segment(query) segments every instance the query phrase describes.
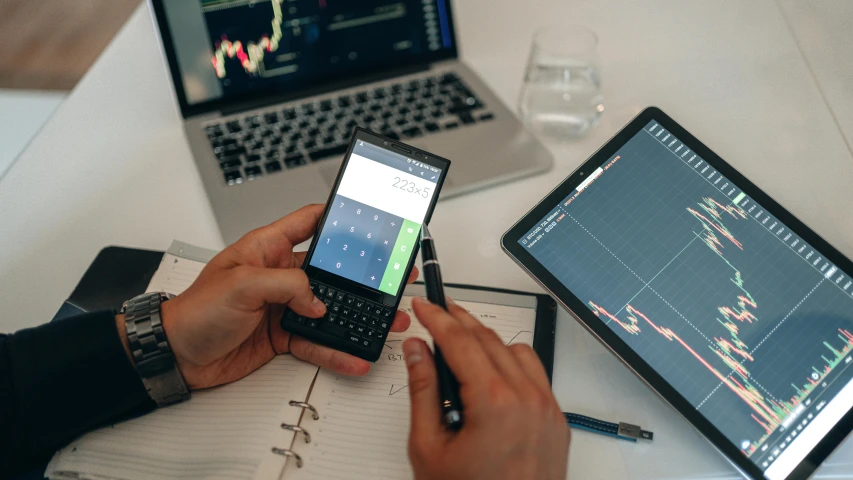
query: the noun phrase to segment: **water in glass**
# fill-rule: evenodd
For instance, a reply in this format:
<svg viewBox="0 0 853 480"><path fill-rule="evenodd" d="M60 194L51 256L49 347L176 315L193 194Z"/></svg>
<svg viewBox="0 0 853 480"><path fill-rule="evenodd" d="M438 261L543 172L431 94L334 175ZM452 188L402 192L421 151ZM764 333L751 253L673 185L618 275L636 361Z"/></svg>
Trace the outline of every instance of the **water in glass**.
<svg viewBox="0 0 853 480"><path fill-rule="evenodd" d="M595 54L596 39L593 33L580 27L575 28L543 29L535 38L519 103L519 109L522 119L529 127L542 136L557 140L567 139L583 135L596 125L604 109L600 73Z"/></svg>

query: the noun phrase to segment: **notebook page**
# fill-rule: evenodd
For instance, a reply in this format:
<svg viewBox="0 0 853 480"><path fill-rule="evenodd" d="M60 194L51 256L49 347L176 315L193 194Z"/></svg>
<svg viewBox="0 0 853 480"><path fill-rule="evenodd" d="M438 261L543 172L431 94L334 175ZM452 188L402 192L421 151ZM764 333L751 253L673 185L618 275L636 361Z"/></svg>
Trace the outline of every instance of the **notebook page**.
<svg viewBox="0 0 853 480"><path fill-rule="evenodd" d="M276 358L249 376L232 384L194 393L190 401L153 412L143 417L131 420L84 435L56 454L49 465L45 475L53 479L251 479L264 480L278 478L284 467L286 458L272 453L271 447L290 448L295 434L280 428L281 423L298 425L303 410L288 405L288 400L306 400L318 367L285 354ZM189 287L204 267L206 263L181 256L185 252L198 259L209 259L214 253L175 241L163 258L146 291L162 291L179 294Z"/></svg>
<svg viewBox="0 0 853 480"><path fill-rule="evenodd" d="M147 415L86 434L59 451L50 462L46 474L51 479L257 479L277 479L287 459L271 452L271 447L289 448L293 442L293 433L280 428L281 423L298 424L303 410L287 405L290 399L305 400L317 368L287 354L276 358L251 375L235 383L195 393L189 401L155 411Z"/></svg>
<svg viewBox="0 0 853 480"><path fill-rule="evenodd" d="M412 477L407 452L409 417L408 375L402 352L402 341L412 336L430 340L429 335L412 315L412 326L407 332L400 334L389 334L383 354L367 376L359 378L343 377L321 369L309 399L320 413L321 419L315 422L306 416L302 424L312 435L312 444L294 443L294 450L304 459L304 467L298 470L292 462L288 464L282 477L288 480L352 478L393 479L407 479ZM532 345L535 322L535 309L459 301L458 303L486 325L495 330L506 344L523 343ZM410 313L411 297L404 297L399 308Z"/></svg>
<svg viewBox="0 0 853 480"><path fill-rule="evenodd" d="M146 291L149 292L167 292L176 295L180 294L190 286L198 276L206 264L201 262L166 253L164 255L159 268L155 273Z"/></svg>

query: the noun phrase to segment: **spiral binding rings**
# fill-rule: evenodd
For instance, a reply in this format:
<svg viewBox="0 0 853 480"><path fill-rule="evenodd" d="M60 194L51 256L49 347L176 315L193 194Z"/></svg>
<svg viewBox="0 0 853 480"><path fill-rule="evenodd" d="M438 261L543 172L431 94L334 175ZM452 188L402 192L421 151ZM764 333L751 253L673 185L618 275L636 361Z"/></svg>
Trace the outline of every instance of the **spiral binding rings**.
<svg viewBox="0 0 853 480"><path fill-rule="evenodd" d="M306 443L310 443L311 439L310 434L303 428L299 426L282 423L281 426L282 429L288 430L303 434Z"/></svg>
<svg viewBox="0 0 853 480"><path fill-rule="evenodd" d="M272 453L288 457L292 457L296 460L297 468L303 468L303 461L301 457L290 449L284 449L273 447L272 449ZM319 420L320 417L318 411L311 405L305 402L292 400L288 402L290 406L306 409L312 412L312 416L314 420ZM280 428L287 430L303 434L306 443L311 443L311 436L305 429L297 425L293 425L282 423Z"/></svg>
<svg viewBox="0 0 853 480"><path fill-rule="evenodd" d="M310 410L312 414L314 420L319 420L320 417L318 411L311 405L305 402L295 401L290 401L289 404L290 406L297 407Z"/></svg>
<svg viewBox="0 0 853 480"><path fill-rule="evenodd" d="M297 468L302 468L303 464L302 458L299 455L288 449L282 449L274 447L272 449L272 453L276 454L289 457L293 457L296 461L297 465Z"/></svg>

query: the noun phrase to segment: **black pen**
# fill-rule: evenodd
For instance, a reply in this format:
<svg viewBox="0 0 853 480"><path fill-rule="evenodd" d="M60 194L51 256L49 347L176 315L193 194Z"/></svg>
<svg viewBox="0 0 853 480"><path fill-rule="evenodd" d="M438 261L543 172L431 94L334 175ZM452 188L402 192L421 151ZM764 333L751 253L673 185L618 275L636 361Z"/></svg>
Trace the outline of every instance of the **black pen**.
<svg viewBox="0 0 853 480"><path fill-rule="evenodd" d="M440 396L439 400L445 425L449 428L456 430L462 426L462 407L459 395L459 383L446 363L437 345L434 345L434 359L436 365ZM447 309L440 269L433 240L426 225L422 225L420 240L426 296L430 302L446 310Z"/></svg>

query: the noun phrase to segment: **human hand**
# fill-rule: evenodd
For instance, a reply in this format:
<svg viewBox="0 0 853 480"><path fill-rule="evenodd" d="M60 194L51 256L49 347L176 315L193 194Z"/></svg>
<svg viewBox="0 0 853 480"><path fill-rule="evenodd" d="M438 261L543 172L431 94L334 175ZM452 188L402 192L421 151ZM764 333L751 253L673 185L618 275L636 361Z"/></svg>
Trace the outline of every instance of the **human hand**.
<svg viewBox="0 0 853 480"><path fill-rule="evenodd" d="M306 253L293 253L293 247L307 240L313 235L324 210L323 205L312 205L303 208L267 226L252 231L213 258L190 287L182 294L162 305L162 322L180 370L191 389L205 388L232 382L244 377L269 361L277 354L291 353L297 357L345 375L365 375L369 370L370 362L312 342L283 330L279 323L286 306L303 316L318 318L325 314L325 306L310 290L308 278L301 268ZM411 323L407 314L397 311L390 331L405 331ZM418 277L416 268L408 280L410 284Z"/></svg>
<svg viewBox="0 0 853 480"><path fill-rule="evenodd" d="M413 338L404 342L403 349L409 373L409 386L411 402L411 428L408 446L409 456L417 479L561 479L566 477L570 431L551 390L547 375L538 357L532 348L521 343L507 347L494 331L485 327L459 306L451 304L448 311L417 297L412 303L415 315L430 333L460 383L460 394L464 409L464 424L458 432L452 432L442 426L436 371L431 351L423 340Z"/></svg>

